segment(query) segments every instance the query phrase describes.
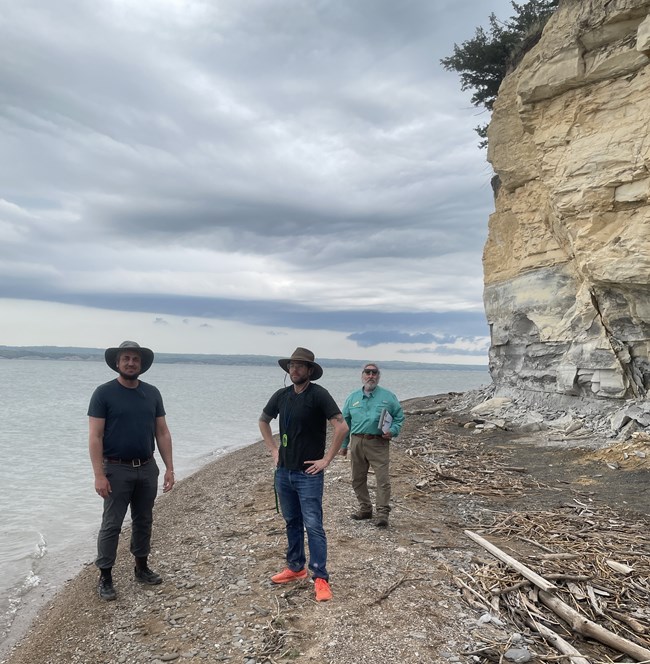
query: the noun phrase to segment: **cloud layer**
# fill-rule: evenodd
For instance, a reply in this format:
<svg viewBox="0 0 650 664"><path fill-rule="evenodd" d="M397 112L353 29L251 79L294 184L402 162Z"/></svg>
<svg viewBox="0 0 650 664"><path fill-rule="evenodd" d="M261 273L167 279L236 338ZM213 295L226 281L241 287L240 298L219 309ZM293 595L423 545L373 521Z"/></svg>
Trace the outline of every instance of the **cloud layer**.
<svg viewBox="0 0 650 664"><path fill-rule="evenodd" d="M272 329L288 328L337 332L360 349L374 348L378 354L404 351L485 356L487 329L483 318L481 254L492 204L488 169L471 128L483 121L459 91L457 77L442 70L438 62L488 18L480 0L465 2L461 13L453 2L358 0L352 2L159 0L150 2L59 0L27 0L5 4L0 31L5 56L0 62L0 298L149 313L152 323L175 315L201 326L219 320ZM498 2L493 11L507 18L510 2Z"/></svg>

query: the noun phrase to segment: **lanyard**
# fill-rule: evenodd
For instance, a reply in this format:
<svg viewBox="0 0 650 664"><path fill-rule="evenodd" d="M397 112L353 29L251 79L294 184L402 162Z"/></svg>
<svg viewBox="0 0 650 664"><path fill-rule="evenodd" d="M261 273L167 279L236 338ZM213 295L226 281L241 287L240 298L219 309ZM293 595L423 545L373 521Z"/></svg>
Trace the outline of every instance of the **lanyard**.
<svg viewBox="0 0 650 664"><path fill-rule="evenodd" d="M287 395L287 399L285 403L288 402L291 404L291 407L286 407L286 404L282 415L283 423L283 429L285 436L289 426L294 405L294 402L292 398L293 395Z"/></svg>
<svg viewBox="0 0 650 664"><path fill-rule="evenodd" d="M282 428L283 432L282 439L282 445L286 448L288 440L288 436L287 432L292 418L293 410L298 399L306 390L297 393L293 390L287 394L287 398L285 401L285 407L282 412ZM290 407L287 405L290 404Z"/></svg>

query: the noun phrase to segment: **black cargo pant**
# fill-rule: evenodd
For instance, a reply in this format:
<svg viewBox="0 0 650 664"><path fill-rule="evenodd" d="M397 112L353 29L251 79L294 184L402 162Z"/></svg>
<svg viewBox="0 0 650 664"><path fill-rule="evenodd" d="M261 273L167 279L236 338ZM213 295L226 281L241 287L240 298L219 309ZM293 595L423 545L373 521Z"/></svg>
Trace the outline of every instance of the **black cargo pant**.
<svg viewBox="0 0 650 664"><path fill-rule="evenodd" d="M103 518L97 541L97 558L95 563L98 568L112 568L115 563L119 538L127 509L130 505L132 524L130 550L135 557L145 557L149 555L153 518L153 507L158 488L159 469L154 459L145 464L137 467L124 464L104 463L104 470L111 486L111 493L104 500Z"/></svg>

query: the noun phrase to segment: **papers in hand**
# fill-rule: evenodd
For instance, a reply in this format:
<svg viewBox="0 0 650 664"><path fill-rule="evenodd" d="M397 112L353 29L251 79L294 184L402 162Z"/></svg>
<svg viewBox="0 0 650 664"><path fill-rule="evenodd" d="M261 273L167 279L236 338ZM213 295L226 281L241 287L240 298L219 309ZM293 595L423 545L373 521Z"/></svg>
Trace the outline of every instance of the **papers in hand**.
<svg viewBox="0 0 650 664"><path fill-rule="evenodd" d="M390 427L393 420L391 415L385 407L382 411L380 416L379 427L384 434L388 433L390 431Z"/></svg>

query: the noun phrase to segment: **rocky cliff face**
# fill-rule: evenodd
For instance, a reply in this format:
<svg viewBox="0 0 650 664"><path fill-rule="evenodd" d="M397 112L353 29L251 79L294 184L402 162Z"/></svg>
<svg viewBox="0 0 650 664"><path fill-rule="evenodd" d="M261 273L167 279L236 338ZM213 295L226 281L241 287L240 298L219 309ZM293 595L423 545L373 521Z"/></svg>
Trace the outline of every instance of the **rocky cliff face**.
<svg viewBox="0 0 650 664"><path fill-rule="evenodd" d="M484 252L485 308L491 331L490 368L497 390L524 389L540 393L609 399L646 398L650 380L650 0L564 0L547 25L541 39L502 84L490 124L488 158L495 171L495 207Z"/></svg>

